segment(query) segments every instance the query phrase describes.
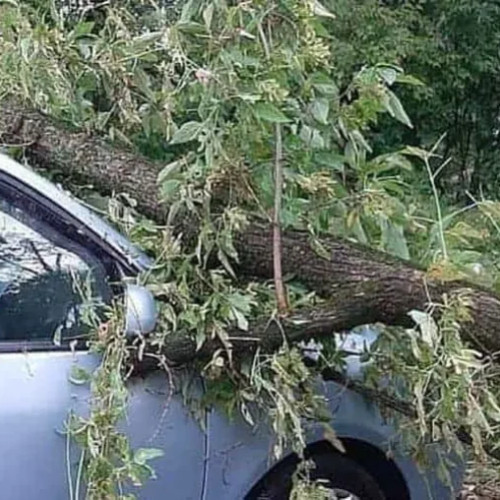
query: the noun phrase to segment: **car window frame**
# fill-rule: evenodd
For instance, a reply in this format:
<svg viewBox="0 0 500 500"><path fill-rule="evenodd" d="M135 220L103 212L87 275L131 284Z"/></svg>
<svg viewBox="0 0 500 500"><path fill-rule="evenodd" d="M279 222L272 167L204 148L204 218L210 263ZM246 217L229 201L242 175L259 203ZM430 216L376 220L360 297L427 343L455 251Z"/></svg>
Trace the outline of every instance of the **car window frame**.
<svg viewBox="0 0 500 500"><path fill-rule="evenodd" d="M69 239L77 245L85 248L102 264L108 279L114 297L123 295L124 289L123 278L127 276L134 276L138 275L138 270L127 264L125 259L118 259L116 250L104 240L94 233L91 228L87 226L57 204L48 199L36 191L36 189L0 171L0 196L4 196L8 199L13 199L20 196L28 198L30 206L36 207L36 211L27 209L28 214L47 224L55 231ZM55 351L84 350L88 349L87 340L65 341L58 345L50 340L34 340L25 339L14 341L10 340L0 341L0 353Z"/></svg>

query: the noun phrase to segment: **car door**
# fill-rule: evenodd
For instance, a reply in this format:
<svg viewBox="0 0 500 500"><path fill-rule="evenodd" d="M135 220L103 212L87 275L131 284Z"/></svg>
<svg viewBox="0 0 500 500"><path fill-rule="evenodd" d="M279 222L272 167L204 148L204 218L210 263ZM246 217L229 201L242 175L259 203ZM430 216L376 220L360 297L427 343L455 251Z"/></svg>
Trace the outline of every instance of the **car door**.
<svg viewBox="0 0 500 500"><path fill-rule="evenodd" d="M87 385L74 384L70 381L75 365L91 371L99 365L99 359L80 348L85 345L78 341L89 332L83 319L90 300L97 307L111 299L120 278L119 270L105 243L100 244L86 237L83 228L68 214L63 214L45 200L41 204L36 189L27 185L13 184L0 175L0 498L12 500L48 499L61 500L70 498L71 485L75 480L80 453L62 430L70 410L84 415L88 410L90 391ZM164 456L152 463L158 477L137 491L138 498L153 500L170 498L188 500L201 498L203 486L205 438L200 426L188 413L178 396L171 398L166 376L158 374L130 381L129 411L123 426L134 447L152 447L164 449ZM88 294L84 297L74 282L84 283Z"/></svg>

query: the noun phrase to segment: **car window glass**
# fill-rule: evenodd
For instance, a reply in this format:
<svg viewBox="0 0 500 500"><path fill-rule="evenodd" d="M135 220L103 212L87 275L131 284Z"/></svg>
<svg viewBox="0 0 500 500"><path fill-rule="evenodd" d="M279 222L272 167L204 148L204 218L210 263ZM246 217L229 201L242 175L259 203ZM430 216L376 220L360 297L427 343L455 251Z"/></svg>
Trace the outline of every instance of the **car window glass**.
<svg viewBox="0 0 500 500"><path fill-rule="evenodd" d="M0 341L52 340L57 343L61 340L79 337L88 333L88 319L91 314L102 312L104 304L110 302L111 292L103 265L88 249L74 242L31 213L27 208L11 202L0 195Z"/></svg>

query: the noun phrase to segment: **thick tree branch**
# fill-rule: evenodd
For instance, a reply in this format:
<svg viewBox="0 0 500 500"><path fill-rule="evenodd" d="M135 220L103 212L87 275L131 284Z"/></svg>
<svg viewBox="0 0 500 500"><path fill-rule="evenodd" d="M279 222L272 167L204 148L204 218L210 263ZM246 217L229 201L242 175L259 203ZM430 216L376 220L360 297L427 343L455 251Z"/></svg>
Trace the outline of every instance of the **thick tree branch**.
<svg viewBox="0 0 500 500"><path fill-rule="evenodd" d="M443 283L429 278L424 271L405 262L340 239L324 238L321 243L328 253L327 259L315 252L306 233L288 230L282 233L282 260L283 274L291 275L328 300L327 308L299 313L306 321L298 328L293 316L284 320L284 329L290 339L330 333L363 324L379 322L392 325L410 325L408 312L413 309L424 310L430 302L441 303L443 294L468 294L471 321L463 329L463 336L485 351L495 352L500 350L500 299L495 294L466 283L454 282ZM118 191L127 193L137 200L139 210L160 222L165 222L166 208L160 203L156 182L158 173L161 167L133 153L115 148L104 141L81 132L71 130L35 111L31 111L11 102L5 101L0 104L0 143L26 144L26 152L36 165L59 170L62 174L74 176L91 183L104 192ZM240 260L235 265L238 274L273 280L273 249L272 226L253 224L236 238L235 244ZM274 347L281 337L281 330L259 324L250 333L244 332L244 337L255 336L255 345L269 343ZM244 341L245 349L249 341Z"/></svg>

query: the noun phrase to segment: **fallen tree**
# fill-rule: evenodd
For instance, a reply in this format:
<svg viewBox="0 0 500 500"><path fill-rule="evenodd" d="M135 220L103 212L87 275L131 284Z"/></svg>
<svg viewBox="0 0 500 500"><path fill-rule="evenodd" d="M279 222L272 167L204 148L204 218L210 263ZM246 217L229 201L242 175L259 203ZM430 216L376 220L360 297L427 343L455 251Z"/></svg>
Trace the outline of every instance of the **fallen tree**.
<svg viewBox="0 0 500 500"><path fill-rule="evenodd" d="M251 322L247 332L234 327L228 332L233 359L251 355L259 348L260 352L274 352L286 341L290 343L329 335L333 332L347 330L360 325L379 322L388 325L411 326L412 322L408 314L411 310L425 310L432 303L440 304L445 293L448 297L459 296L466 300L468 313L462 326L462 336L486 354L492 354L500 349L500 337L497 326L500 315L500 298L490 291L469 283L457 281L445 282L430 277L424 270L410 263L344 240L329 237L323 238L321 255L313 249L308 234L300 231L286 231L283 235L283 272L294 276L309 288L325 299L321 306L297 311L274 322L266 318ZM139 211L160 223L164 223L168 210L160 201L156 183L161 167L132 152L114 147L102 139L77 130L73 130L43 114L5 100L0 106L0 140L3 145L21 146L35 168L58 170L62 175L91 184L103 193L124 192L136 199ZM254 223L235 238L235 245L239 259L233 266L239 275L267 280L273 278L272 229L269 225ZM199 359L206 360L223 347L218 338L208 338L199 350L190 336L177 335L166 339L162 352L144 353L133 361L135 372L139 374L158 368L166 361L173 365L182 365ZM415 408L380 389L373 389L331 370L324 376L414 420L416 414ZM471 436L465 429L459 429L456 436L466 444L474 444ZM500 459L498 449L486 449L487 454ZM176 228L193 233L193 226Z"/></svg>
<svg viewBox="0 0 500 500"><path fill-rule="evenodd" d="M190 369L204 367L207 383L234 380L231 396L235 401L250 391L271 418L279 406L272 394L289 397L288 414L297 423L317 407L307 396L317 397L309 384L318 367L308 370L297 349L282 349L271 356L252 356L252 365L273 388L263 393L260 382L242 368L239 358L277 350L286 340L289 344L367 323L414 326L408 311L430 307L440 324L431 348L425 339L399 329L393 339L389 328L382 334L370 386L346 379L343 374L333 373L330 378L410 418L420 441L457 432L479 452L483 449L482 436L493 437L490 422L496 427L497 391L488 391L494 368L487 357L483 364L459 340L455 317L461 320L461 336L487 354L498 350L496 326L499 299L489 291L467 283L445 281L410 264L344 240L328 237L312 244L308 233L292 230L284 233L282 246L275 242L274 263L282 259L284 274L291 275L323 299L318 306L297 307L274 320L253 317L245 331L223 326L236 317L229 300L234 289L244 315L274 304L266 287L254 286L257 280L280 282L282 275L273 263L272 228L278 234L280 208L275 208L275 227L254 220L242 233L232 235L240 259L232 264L239 279L255 282L248 288L224 278L213 289L211 266L221 267L215 259L200 270L192 257L193 239L206 233L196 220L170 219L169 207L159 199L157 179L162 167L135 154L112 146L101 139L66 126L14 102L0 99L0 142L21 148L33 165L95 187L103 193L124 192L137 201L139 211L162 224L174 222L173 231L184 235L180 259L165 258L150 281L172 291L174 308L163 308L158 330L169 332L128 344L115 317L91 339L94 346L102 349L101 367L94 376L91 416L78 433L95 428L103 453L86 464L89 490L111 490L120 480L113 449L122 402L115 396L127 393L125 384L128 374L122 368L132 354L136 372L164 367L169 376L170 366L201 360ZM317 175L318 157L307 163L294 141L300 131L301 146L314 157L316 149L342 152L341 166L365 167L363 155L352 162L350 145L374 159L362 134L373 120L373 113L383 110L411 128L410 120L390 87L402 76L397 68L378 67L358 72L347 90L336 91L339 80L328 36L314 36L319 19L314 20L313 4L297 4L298 9L265 3L242 11L252 43L238 38L244 18L210 3L207 10L183 9L178 41L164 35L142 45L145 25L123 22L130 32L89 28L108 50L81 50L81 40L63 22L58 30L47 24L48 37L39 37L38 11L15 12L20 22L6 24L4 69L14 77L4 79L3 91L47 104L55 113L66 113L100 129L120 122L118 133L143 132L153 150L168 139L176 151L199 144L200 148L192 155L214 171L226 155L229 168L248 165L261 202L267 187L253 167L267 169L270 158L275 158L274 199L299 193L290 204L300 201L301 182L282 184L276 171L292 170L321 191L306 190L311 205L323 197L336 207L346 202L348 211L359 209L357 196L352 203L331 185L345 186L347 198L359 188L352 183L361 181L363 195L369 192L364 176ZM384 187L380 191L388 196L382 212L391 223L377 227L382 233L389 227L404 244L409 221L416 222L409 204L394 210L401 200ZM413 405L392 397L399 389L384 391L379 382L388 372L402 379ZM227 57L226 49L237 46L254 61L242 72L240 62ZM205 37L191 36L182 26L189 16L206 26ZM231 342L208 337L199 346L191 337L195 328L199 338L212 330ZM431 361L410 356L409 342L414 339ZM275 377L274 363L284 367L283 373L299 372L287 382ZM291 432L276 432L279 440L303 434L300 422ZM29 52L29 26L33 27L33 40L46 50ZM314 210L303 219L320 227L320 217ZM105 486L97 471L104 462L109 464ZM331 228L338 217L327 209L322 214ZM455 372L469 361L478 362L461 376ZM189 64L173 55L178 42ZM215 157L211 155L216 136L223 139ZM271 122L283 122L284 144L279 124L272 135ZM162 241L155 239L154 252L163 254ZM440 304L460 304L461 314ZM236 362L220 363L220 352ZM19 33L16 26L26 20L27 29ZM317 80L311 69L320 69L323 77ZM435 216L421 206L418 215ZM289 16L299 23L290 31ZM195 171L194 164L187 167L187 178ZM112 425L102 428L103 414ZM208 111L207 103L217 103L215 111ZM448 254L442 234L442 256ZM345 130L344 117L354 118ZM391 248L384 236L381 246ZM191 69L191 60L200 67Z"/></svg>
<svg viewBox="0 0 500 500"><path fill-rule="evenodd" d="M429 276L426 271L407 262L345 240L328 237L322 239L321 244L326 253L321 255L313 249L307 233L289 230L283 233L283 273L291 275L325 299L326 303L313 310L296 311L276 324L265 319L250 326L249 333L234 329L230 334L234 351L244 351L259 346L267 350L275 350L283 341L283 331L292 342L372 323L407 326L413 324L407 313L412 310L426 310L430 303L441 303L444 295L465 297L470 315L462 329L463 337L485 353L490 354L500 350L500 336L498 332L498 321L500 317L500 298L492 292L469 283L457 281L444 282ZM5 145L21 145L35 167L48 168L93 185L104 193L123 192L136 199L139 211L161 223L165 223L167 208L160 202L157 186L157 176L162 167L132 152L114 147L102 139L77 130L73 130L43 114L4 99L0 107L0 142ZM235 245L239 258L234 267L238 275L272 280L273 270L271 227L265 224L254 223L236 237ZM206 354L221 346L215 341L208 341L198 353L193 342L186 338L172 340L165 352L166 357L176 363L184 363L198 356ZM193 227L181 227L176 230L193 232Z"/></svg>

